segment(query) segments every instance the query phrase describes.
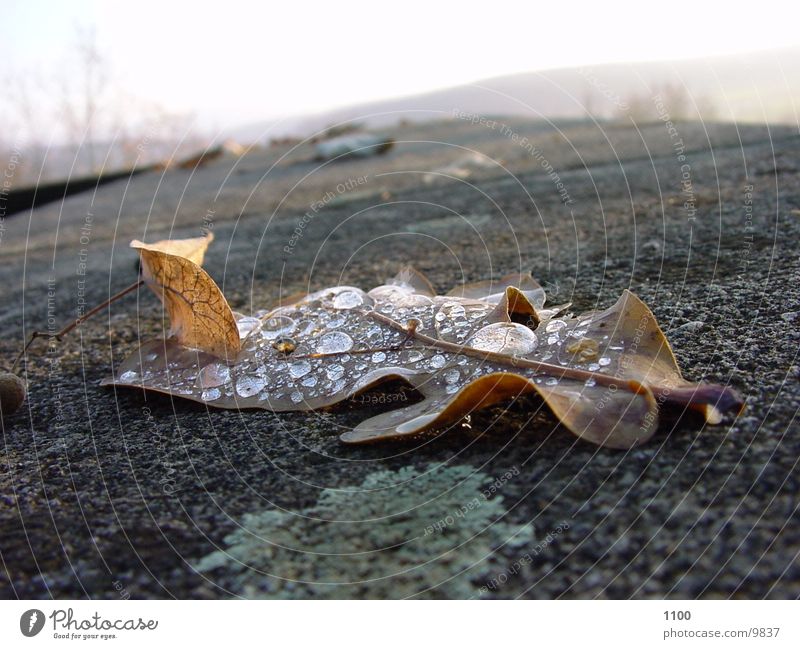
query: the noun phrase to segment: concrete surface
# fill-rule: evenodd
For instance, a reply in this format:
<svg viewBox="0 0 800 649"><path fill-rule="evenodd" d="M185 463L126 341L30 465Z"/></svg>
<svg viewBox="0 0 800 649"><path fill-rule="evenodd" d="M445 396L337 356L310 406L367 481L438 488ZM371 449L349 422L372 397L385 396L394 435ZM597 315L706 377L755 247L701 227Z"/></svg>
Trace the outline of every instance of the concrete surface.
<svg viewBox="0 0 800 649"><path fill-rule="evenodd" d="M797 597L800 592L798 515L800 282L800 137L785 127L679 124L672 135L664 124L548 124L518 120L481 124L455 119L392 130L397 146L384 157L316 164L311 146L253 151L197 170L147 174L6 219L0 242L2 356L8 368L28 332L68 321L82 302L89 308L136 279L136 263L127 241L195 235L212 225L217 238L204 264L237 310L249 311L274 305L280 295L347 282L368 289L411 261L443 292L458 283L529 269L558 301L573 300L578 311L611 304L625 287L639 294L656 313L688 378L733 384L748 398L745 414L716 428L667 417L652 444L628 453L599 449L574 439L532 398L484 412L446 436L397 445L346 447L337 440L340 430L389 407L380 396L403 389L394 385L342 407L313 414L212 411L178 399L98 388L98 383L142 340L162 334L162 313L153 296L145 291L121 301L56 347L39 340L22 369L30 389L25 407L4 421L0 460L0 593L3 597L182 598L255 597L461 597L466 598Z"/></svg>

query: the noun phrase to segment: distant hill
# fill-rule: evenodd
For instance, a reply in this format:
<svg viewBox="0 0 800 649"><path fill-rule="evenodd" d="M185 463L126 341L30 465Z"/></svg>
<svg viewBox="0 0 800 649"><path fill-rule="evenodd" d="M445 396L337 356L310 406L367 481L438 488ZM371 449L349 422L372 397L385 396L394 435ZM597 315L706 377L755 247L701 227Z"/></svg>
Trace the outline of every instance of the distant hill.
<svg viewBox="0 0 800 649"><path fill-rule="evenodd" d="M423 94L384 100L278 122L264 122L233 130L232 137L247 142L290 136L306 136L335 123L356 120L368 127L380 127L403 120L419 121L451 116L454 109L486 115L508 115L549 118L597 118L612 119L629 115L641 120L659 117L652 96L660 94L673 118L768 123L797 123L798 116L794 98L800 97L800 47L786 49L701 59L589 66L503 76Z"/></svg>
<svg viewBox="0 0 800 649"><path fill-rule="evenodd" d="M739 55L674 61L599 65L508 75L426 93L350 106L313 115L301 115L282 120L266 121L231 129L223 135L244 144L310 136L338 123L357 123L367 128L385 128L403 121L420 122L447 119L459 111L472 114L562 120L612 120L634 118L640 123L657 119L666 113L673 119L700 119L721 122L744 122L798 125L798 108L794 99L800 96L800 47ZM131 137L89 145L31 144L22 151L0 149L0 157L17 160L13 187L31 187L44 182L94 175L139 167L195 155L208 144L207 138L196 134L177 143L173 138Z"/></svg>

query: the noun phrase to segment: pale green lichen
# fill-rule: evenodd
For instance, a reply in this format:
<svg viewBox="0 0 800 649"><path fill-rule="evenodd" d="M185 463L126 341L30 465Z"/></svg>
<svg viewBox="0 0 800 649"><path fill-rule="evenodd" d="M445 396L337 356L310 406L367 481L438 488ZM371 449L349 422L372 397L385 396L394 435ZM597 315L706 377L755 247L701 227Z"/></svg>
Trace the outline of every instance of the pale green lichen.
<svg viewBox="0 0 800 649"><path fill-rule="evenodd" d="M492 495L499 480L467 466L444 467L432 465L419 470L411 468L371 473L356 489L324 489L315 506L296 512L270 510L244 515L240 528L225 538L225 548L201 559L195 566L233 594L249 598L395 598L418 597L475 598L488 577L508 563L494 551L501 546L529 546L534 540L532 525L514 525L502 520L506 512L501 498Z"/></svg>

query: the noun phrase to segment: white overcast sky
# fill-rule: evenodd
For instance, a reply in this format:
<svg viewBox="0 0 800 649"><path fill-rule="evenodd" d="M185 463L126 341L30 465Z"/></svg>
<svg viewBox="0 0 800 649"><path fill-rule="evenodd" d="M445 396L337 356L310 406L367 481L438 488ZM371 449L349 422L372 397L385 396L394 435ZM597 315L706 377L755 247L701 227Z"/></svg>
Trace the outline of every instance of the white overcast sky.
<svg viewBox="0 0 800 649"><path fill-rule="evenodd" d="M107 54L116 82L134 95L177 111L192 111L205 127L226 128L254 121L310 113L362 101L409 94L515 72L609 62L687 58L800 44L799 2L763 0L738 3L671 0L664 2L597 0L590 3L548 0L463 2L405 1L393 3L336 1L324 3L218 1L212 3L139 0L121 2L38 0L3 0L1 13L3 26L0 42L0 77L33 69L57 70L68 79L71 69L62 62L76 39L76 26L94 26L101 51ZM14 101L5 92L3 101Z"/></svg>

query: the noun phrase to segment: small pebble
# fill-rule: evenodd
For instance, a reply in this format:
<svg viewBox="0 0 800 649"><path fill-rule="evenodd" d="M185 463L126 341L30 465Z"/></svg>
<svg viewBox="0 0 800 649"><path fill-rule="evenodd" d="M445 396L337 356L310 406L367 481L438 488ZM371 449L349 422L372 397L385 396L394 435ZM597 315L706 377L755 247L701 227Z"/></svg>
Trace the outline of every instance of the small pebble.
<svg viewBox="0 0 800 649"><path fill-rule="evenodd" d="M651 239L643 244L641 248L643 252L656 252L660 251L662 246L660 241L655 239Z"/></svg>
<svg viewBox="0 0 800 649"><path fill-rule="evenodd" d="M0 374L0 416L5 417L13 414L21 406L25 399L26 395L26 387L24 381L19 377L14 374L4 372Z"/></svg>
<svg viewBox="0 0 800 649"><path fill-rule="evenodd" d="M702 321L691 321L684 324L677 328L678 331L689 333L696 333L700 331L706 324Z"/></svg>

